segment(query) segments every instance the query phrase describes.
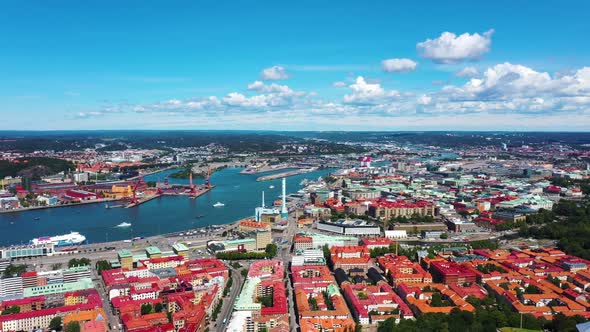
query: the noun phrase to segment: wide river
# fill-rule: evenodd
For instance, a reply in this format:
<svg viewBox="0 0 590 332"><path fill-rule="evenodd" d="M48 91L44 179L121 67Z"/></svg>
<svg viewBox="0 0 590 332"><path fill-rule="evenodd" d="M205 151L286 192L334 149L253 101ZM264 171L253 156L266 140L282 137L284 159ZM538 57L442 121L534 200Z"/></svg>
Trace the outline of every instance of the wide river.
<svg viewBox="0 0 590 332"><path fill-rule="evenodd" d="M211 174L211 182L217 187L194 200L184 196L167 196L158 198L134 208L116 208L106 209L104 203L34 210L4 214L0 214L0 245L25 244L35 237L66 234L72 231L77 231L86 236L89 243L128 239L139 236L151 236L165 233L176 232L216 224L226 224L254 214L254 208L261 204L261 192L265 190L267 206L281 195L281 179L257 182L256 178L273 172L254 175L239 174L241 168L227 168ZM315 180L319 177L327 175L331 170L327 169L294 176L287 178L287 193L293 193L302 188L300 182L304 179ZM163 181L164 177L177 171L169 170L144 177L145 181ZM168 182L188 184L188 179L176 179L170 178ZM132 223L131 227L123 228L116 227L123 222ZM225 203L224 207L212 207L217 202ZM196 179L194 183L202 183L204 179ZM202 214L203 218L194 218ZM273 185L273 189L268 188Z"/></svg>

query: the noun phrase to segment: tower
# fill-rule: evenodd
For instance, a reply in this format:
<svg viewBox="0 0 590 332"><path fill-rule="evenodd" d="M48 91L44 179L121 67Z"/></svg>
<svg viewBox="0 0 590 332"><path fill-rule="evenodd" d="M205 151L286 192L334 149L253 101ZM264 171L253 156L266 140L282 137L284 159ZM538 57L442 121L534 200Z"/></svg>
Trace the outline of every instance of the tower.
<svg viewBox="0 0 590 332"><path fill-rule="evenodd" d="M282 201L281 214L282 218L286 219L288 216L288 211L286 205L286 179L287 178L283 177L282 182Z"/></svg>

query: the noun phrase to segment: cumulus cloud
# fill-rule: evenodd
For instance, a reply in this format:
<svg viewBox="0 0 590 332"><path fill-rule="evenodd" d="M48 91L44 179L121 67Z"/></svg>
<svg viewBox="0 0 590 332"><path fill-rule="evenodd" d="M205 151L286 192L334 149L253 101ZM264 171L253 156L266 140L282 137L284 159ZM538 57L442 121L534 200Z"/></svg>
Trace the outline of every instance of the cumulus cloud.
<svg viewBox="0 0 590 332"><path fill-rule="evenodd" d="M281 85L274 83L270 84L266 84L260 81L255 81L247 86L248 90L267 93L293 93L293 89L292 91L287 85Z"/></svg>
<svg viewBox="0 0 590 332"><path fill-rule="evenodd" d="M429 105L432 101L432 97L427 95L423 95L418 98L417 103L420 105Z"/></svg>
<svg viewBox="0 0 590 332"><path fill-rule="evenodd" d="M411 72L415 70L417 66L417 62L410 59L404 58L395 58L383 60L381 64L383 71L390 73L393 72Z"/></svg>
<svg viewBox="0 0 590 332"><path fill-rule="evenodd" d="M262 80L285 80L289 78L289 76L285 68L281 66L274 66L267 68L263 69L263 70L260 75Z"/></svg>
<svg viewBox="0 0 590 332"><path fill-rule="evenodd" d="M478 76L480 74L478 70L474 67L467 67L460 70L455 73L455 76L463 78L470 78Z"/></svg>
<svg viewBox="0 0 590 332"><path fill-rule="evenodd" d="M484 72L481 78L473 78L461 86L446 86L436 95L442 105L451 111L504 111L527 112L586 110L590 107L590 67L584 67L570 74L552 77L548 72L539 72L531 68L522 65L507 63L502 63L489 68Z"/></svg>
<svg viewBox="0 0 590 332"><path fill-rule="evenodd" d="M426 41L418 43L416 47L418 52L421 57L429 59L437 63L456 63L468 60L476 60L490 51L492 34L495 32L491 29L481 35L478 33L471 34L465 33L458 36L450 32L443 32L438 38L432 39L427 39Z"/></svg>
<svg viewBox="0 0 590 332"><path fill-rule="evenodd" d="M395 90L384 90L379 83L368 83L363 76L358 76L354 84L350 85L351 93L344 96L344 102L352 104L375 104L386 101L390 99L399 97L400 93Z"/></svg>
<svg viewBox="0 0 590 332"><path fill-rule="evenodd" d="M461 127L453 127L453 121L478 121L494 128L525 128L530 123L534 123L536 128L543 128L543 118L564 123L565 119L575 119L575 125L590 124L590 66L556 74L551 74L521 65L508 63L501 63L482 70L480 74L454 85L449 82L437 87L428 87L423 91L414 93L386 89L378 82L373 82L362 76L358 76L342 99L325 100L312 92L296 91L286 85L257 81L247 85L247 90L232 92L219 96L198 97L183 99L172 99L146 104L112 104L97 110L79 112L78 118L87 118L133 112L142 114L142 118L151 116L157 119L157 114L175 115L183 119L198 119L199 123L220 123L222 127L229 122L236 124L272 123L284 123L292 130L291 123L300 123L305 129L306 123L338 125L341 129L346 124L354 127L361 118L364 123L374 121L375 127L382 127L389 123L413 125L417 127L441 124L442 128L457 129Z"/></svg>

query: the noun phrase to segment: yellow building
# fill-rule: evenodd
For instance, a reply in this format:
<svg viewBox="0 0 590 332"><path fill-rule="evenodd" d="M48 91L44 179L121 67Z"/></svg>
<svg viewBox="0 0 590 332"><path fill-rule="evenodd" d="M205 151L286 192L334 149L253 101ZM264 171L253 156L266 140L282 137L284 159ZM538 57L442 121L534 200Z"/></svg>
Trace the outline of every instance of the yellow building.
<svg viewBox="0 0 590 332"><path fill-rule="evenodd" d="M103 195L107 198L111 198L120 199L130 197L134 196L133 195L133 191L130 185L125 186L117 185L113 185L111 188L110 192L108 191L103 192Z"/></svg>
<svg viewBox="0 0 590 332"><path fill-rule="evenodd" d="M160 249L154 246L150 246L150 247L145 248L145 250L147 257L151 259L154 258L161 258L162 256Z"/></svg>
<svg viewBox="0 0 590 332"><path fill-rule="evenodd" d="M267 230L260 230L256 232L256 249L259 250L263 250L265 249L267 245L272 243L272 238L271 231Z"/></svg>
<svg viewBox="0 0 590 332"><path fill-rule="evenodd" d="M118 258L120 265L121 263L121 268L126 269L132 270L133 268L133 257L132 253L128 250L124 249L118 252Z"/></svg>
<svg viewBox="0 0 590 332"><path fill-rule="evenodd" d="M176 255L181 256L184 258L184 261L188 261L189 259L189 248L185 245L182 243L175 243L173 246L173 250Z"/></svg>

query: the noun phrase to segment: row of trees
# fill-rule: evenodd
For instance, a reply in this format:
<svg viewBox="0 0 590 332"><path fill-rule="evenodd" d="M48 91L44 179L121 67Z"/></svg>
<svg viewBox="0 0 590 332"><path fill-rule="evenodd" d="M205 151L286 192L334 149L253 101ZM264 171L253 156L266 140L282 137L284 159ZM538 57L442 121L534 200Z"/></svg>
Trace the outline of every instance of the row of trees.
<svg viewBox="0 0 590 332"><path fill-rule="evenodd" d="M69 268L80 266L89 266L90 264L90 259L86 258L81 258L79 259L73 258L69 260L68 265Z"/></svg>
<svg viewBox="0 0 590 332"><path fill-rule="evenodd" d="M273 244L268 244L266 247L264 252L240 252L236 251L222 252L216 254L216 258L226 260L240 260L263 259L269 259L275 257L278 251L277 245Z"/></svg>
<svg viewBox="0 0 590 332"><path fill-rule="evenodd" d="M50 321L49 330L54 331L75 332L79 332L81 331L81 327L79 322L77 321L73 321L64 326L63 325L62 319L60 316L56 316Z"/></svg>

